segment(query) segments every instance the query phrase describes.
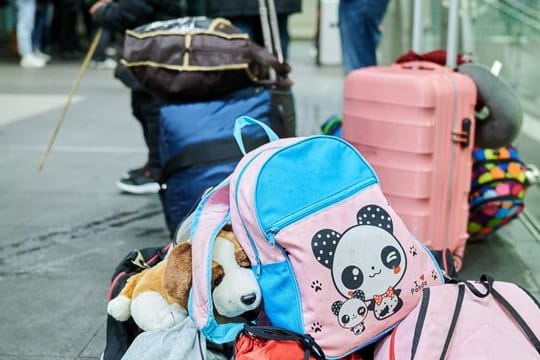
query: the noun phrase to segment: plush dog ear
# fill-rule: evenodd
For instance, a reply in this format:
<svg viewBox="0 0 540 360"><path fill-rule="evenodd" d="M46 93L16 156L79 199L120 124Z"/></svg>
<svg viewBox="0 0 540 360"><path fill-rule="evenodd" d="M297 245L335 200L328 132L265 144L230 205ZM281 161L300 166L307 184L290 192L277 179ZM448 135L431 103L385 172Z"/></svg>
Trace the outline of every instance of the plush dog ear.
<svg viewBox="0 0 540 360"><path fill-rule="evenodd" d="M228 230L227 224L223 229L218 235L218 236L226 239L230 241L234 246L235 257L238 264L242 267L247 268L251 267L251 263L245 252L236 238L232 230Z"/></svg>
<svg viewBox="0 0 540 360"><path fill-rule="evenodd" d="M184 242L175 247L168 258L164 275L163 284L166 290L171 297L185 309L187 309L187 305L189 294L192 284L192 258L191 243L187 242Z"/></svg>

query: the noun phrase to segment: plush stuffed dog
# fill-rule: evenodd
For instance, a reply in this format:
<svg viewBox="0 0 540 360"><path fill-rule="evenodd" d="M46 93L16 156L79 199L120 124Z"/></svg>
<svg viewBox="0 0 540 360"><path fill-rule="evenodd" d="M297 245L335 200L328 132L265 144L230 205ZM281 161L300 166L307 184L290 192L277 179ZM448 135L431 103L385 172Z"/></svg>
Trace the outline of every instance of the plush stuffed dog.
<svg viewBox="0 0 540 360"><path fill-rule="evenodd" d="M107 308L107 313L119 321L125 321L132 317L135 322L142 330L146 331L170 327L182 321L187 315L186 311L192 276L191 257L191 243L187 241L179 244L173 248L165 259L157 265L131 277L117 297L110 301ZM214 246L212 273L213 298L216 311L216 318L219 322L252 320L257 315L261 305L261 292L250 266L249 260L236 239L230 228L226 228L219 233Z"/></svg>
<svg viewBox="0 0 540 360"><path fill-rule="evenodd" d="M214 244L212 274L212 294L217 322L244 321L254 319L260 310L262 298L260 288L250 267L251 263L228 225L218 235ZM165 272L164 285L170 295L186 309L192 282L191 243L182 243L177 246L182 248L182 250L172 252Z"/></svg>

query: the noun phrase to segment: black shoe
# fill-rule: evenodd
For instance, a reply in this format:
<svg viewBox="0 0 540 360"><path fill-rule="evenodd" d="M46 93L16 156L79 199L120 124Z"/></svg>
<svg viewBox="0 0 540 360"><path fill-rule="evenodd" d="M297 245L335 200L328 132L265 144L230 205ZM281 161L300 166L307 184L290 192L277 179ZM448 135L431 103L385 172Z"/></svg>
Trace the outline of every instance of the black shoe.
<svg viewBox="0 0 540 360"><path fill-rule="evenodd" d="M128 193L137 194L142 194L155 193L159 192L160 188L158 181L146 167L135 169L129 171L126 175L117 181L117 187L123 191Z"/></svg>
<svg viewBox="0 0 540 360"><path fill-rule="evenodd" d="M123 178L134 177L143 175L147 169L146 165L142 166L143 167L128 170L122 177Z"/></svg>

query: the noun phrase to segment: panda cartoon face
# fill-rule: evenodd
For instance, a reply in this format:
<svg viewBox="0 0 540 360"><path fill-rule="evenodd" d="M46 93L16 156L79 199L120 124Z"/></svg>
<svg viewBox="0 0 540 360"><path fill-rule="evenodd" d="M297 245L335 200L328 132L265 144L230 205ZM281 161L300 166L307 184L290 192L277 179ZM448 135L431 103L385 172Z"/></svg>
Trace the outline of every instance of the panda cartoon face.
<svg viewBox="0 0 540 360"><path fill-rule="evenodd" d="M339 325L344 328L349 329L356 335L360 334L365 328L363 322L367 315L368 310L366 305L364 302L364 296L362 292L358 290L356 290L351 298L346 300L345 302L339 301L335 301L332 305L332 312L337 316Z"/></svg>
<svg viewBox="0 0 540 360"><path fill-rule="evenodd" d="M361 290L364 294L366 299L371 299L375 296L382 294L400 282L406 270L406 255L401 245L392 234L392 220L386 211L375 205L369 205L362 208L357 215L358 225L351 227L342 234L330 229L325 229L316 233L312 240L312 250L315 257L322 265L330 269L336 289L346 298L350 298L354 290Z"/></svg>

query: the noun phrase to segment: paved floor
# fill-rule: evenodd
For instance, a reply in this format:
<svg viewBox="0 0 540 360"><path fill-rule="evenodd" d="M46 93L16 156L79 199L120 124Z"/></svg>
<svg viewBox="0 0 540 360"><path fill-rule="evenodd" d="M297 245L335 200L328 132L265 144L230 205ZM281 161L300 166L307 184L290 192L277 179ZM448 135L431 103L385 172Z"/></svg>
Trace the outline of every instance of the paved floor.
<svg viewBox="0 0 540 360"><path fill-rule="evenodd" d="M43 172L38 172L38 162L78 70L78 64L52 64L43 70L22 70L12 62L4 60L0 65L0 166L3 170L0 179L0 283L3 290L0 299L0 359L36 360L97 359L104 347L106 294L112 271L121 258L131 249L162 244L168 240L160 205L157 196L132 196L120 194L114 184L118 176L127 169L141 165L145 155L140 129L129 113L129 92L106 71L90 70L83 82ZM473 279L483 272L491 273L499 279L518 282L540 298L540 244L521 221L515 221L497 236L468 246L463 274ZM340 113L343 76L339 68L315 68L308 43L292 43L291 55L300 135L319 133L319 125L331 114ZM517 142L526 161L540 163L538 120L530 116L523 134ZM526 198L529 214L540 219L540 190L531 188Z"/></svg>

